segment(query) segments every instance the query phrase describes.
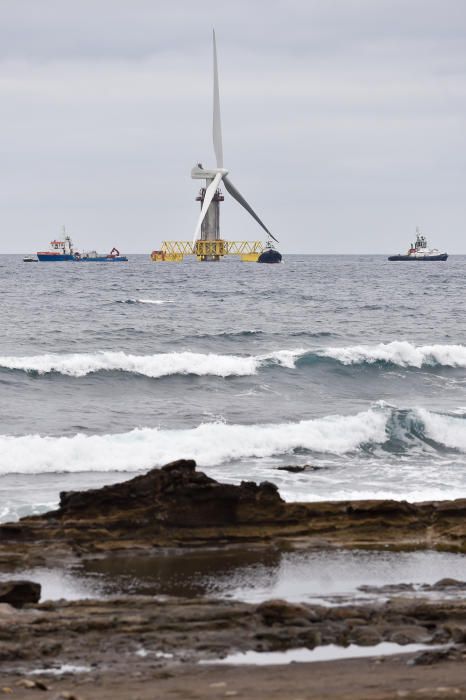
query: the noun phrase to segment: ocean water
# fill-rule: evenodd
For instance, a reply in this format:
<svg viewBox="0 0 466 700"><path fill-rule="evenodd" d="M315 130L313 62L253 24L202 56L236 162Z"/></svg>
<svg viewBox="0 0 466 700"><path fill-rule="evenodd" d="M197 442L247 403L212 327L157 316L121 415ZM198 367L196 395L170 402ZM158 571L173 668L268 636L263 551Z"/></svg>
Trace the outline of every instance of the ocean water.
<svg viewBox="0 0 466 700"><path fill-rule="evenodd" d="M466 497L466 315L464 311L466 257L452 256L446 263L390 264L384 256L284 256L284 265L246 264L233 259L215 263L154 264L145 256L131 256L128 264L24 264L21 257L1 255L0 262L0 520L8 520L55 506L60 490L99 486L180 457L193 457L208 475L231 482L273 480L286 500L309 500L387 497L414 500ZM313 465L313 470L295 474L276 469L289 464Z"/></svg>

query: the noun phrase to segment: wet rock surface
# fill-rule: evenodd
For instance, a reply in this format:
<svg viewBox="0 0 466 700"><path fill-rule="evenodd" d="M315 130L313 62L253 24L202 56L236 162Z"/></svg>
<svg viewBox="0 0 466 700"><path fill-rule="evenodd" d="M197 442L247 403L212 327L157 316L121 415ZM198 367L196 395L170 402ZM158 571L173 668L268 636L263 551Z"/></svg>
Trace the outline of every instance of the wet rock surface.
<svg viewBox="0 0 466 700"><path fill-rule="evenodd" d="M25 580L10 580L6 581L0 582L0 604L7 604L16 608L20 608L29 603L36 603L39 601L41 592L41 587L39 583Z"/></svg>
<svg viewBox="0 0 466 700"><path fill-rule="evenodd" d="M403 645L413 643L442 644L459 642L457 633L466 618L466 601L430 603L397 599L381 605L353 605L334 608L307 604L298 605L276 600L256 605L238 602L212 600L160 599L144 596L127 596L106 601L88 600L47 602L16 611L14 617L0 617L0 660L4 669L28 669L38 664L55 668L65 664L88 667L90 658L94 668L120 668L126 664L165 666L175 663L222 657L236 651L279 651L301 647L311 648L328 644L373 646L384 640Z"/></svg>
<svg viewBox="0 0 466 700"><path fill-rule="evenodd" d="M453 594L462 595L466 588L466 582L450 578L444 578L432 584L419 584L407 583L389 584L381 586L367 585L358 586L358 590L365 593L384 595L399 595L413 593L433 593L438 592L448 594Z"/></svg>
<svg viewBox="0 0 466 700"><path fill-rule="evenodd" d="M290 473L296 473L320 471L326 468L324 467L320 467L308 464L302 465L287 465L276 467L277 471L286 471Z"/></svg>
<svg viewBox="0 0 466 700"><path fill-rule="evenodd" d="M428 650L418 653L409 661L409 665L432 665L447 661L457 661L462 663L466 663L466 647L462 646L447 646L443 648Z"/></svg>
<svg viewBox="0 0 466 700"><path fill-rule="evenodd" d="M466 636L465 582L445 577L431 586L411 583L360 587L361 592L383 594L383 600L331 606L273 600L255 604L233 600L126 595L103 600L49 601L38 603L40 592L31 581L9 581L0 583L0 688L7 687L20 700L36 689L17 682L32 671L64 671L66 680L46 680L53 697L78 697L100 699L179 697L190 687L190 697L208 698L230 694L253 698L326 698L465 697L464 671ZM38 565L58 568L64 572L76 561L114 561L115 557L133 556L191 549L215 552L239 544L271 551L278 546L303 549L355 548L400 549L436 548L456 552L466 552L466 500L413 504L388 500L314 503L285 503L272 483L222 484L197 471L193 460L180 460L124 482L91 491L62 493L58 510L0 526L0 572ZM278 672L249 670L246 675L197 666L200 660L218 659L240 651L282 651L302 647L312 648L330 644L372 647L382 641L400 644L400 656L406 644L430 644L432 649L410 657L410 667L404 658L390 659L334 661L319 664L320 694L315 694L296 667ZM407 684L398 685L400 669ZM78 686L90 681L92 691ZM431 598L421 595L425 592L436 593Z"/></svg>

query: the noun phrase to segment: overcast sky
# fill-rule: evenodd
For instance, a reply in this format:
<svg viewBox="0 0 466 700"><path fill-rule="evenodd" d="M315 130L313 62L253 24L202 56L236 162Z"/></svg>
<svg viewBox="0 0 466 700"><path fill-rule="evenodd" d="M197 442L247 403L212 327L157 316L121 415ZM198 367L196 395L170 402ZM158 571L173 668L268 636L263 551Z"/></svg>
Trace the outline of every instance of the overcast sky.
<svg viewBox="0 0 466 700"><path fill-rule="evenodd" d="M282 252L325 253L389 253L406 249L418 224L432 244L451 253L466 253L466 0L176 0L0 0L0 252L33 252L44 248L65 223L78 248L106 251L114 245L126 252L150 252L164 239L191 239L198 214L197 182L190 179L190 168L197 162L215 165L212 143L212 26L217 35L225 165L233 182L279 239ZM262 239L261 229L228 194L221 212L221 235L228 239Z"/></svg>

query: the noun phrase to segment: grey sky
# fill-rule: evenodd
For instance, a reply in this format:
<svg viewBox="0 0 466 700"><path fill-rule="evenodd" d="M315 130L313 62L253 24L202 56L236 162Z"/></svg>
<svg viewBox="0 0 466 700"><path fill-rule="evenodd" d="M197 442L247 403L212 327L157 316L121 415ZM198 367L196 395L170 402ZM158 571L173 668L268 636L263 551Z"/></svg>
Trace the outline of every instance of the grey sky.
<svg viewBox="0 0 466 700"><path fill-rule="evenodd" d="M34 252L45 247L64 222L79 247L106 250L115 245L125 252L149 252L164 239L191 239L198 213L196 198L198 183L190 179L190 168L198 161L214 166L211 138L212 84L212 25L217 33L225 163L232 180L279 239L282 252L389 253L405 249L418 223L432 244L453 253L466 253L466 2L462 0L323 0L163 2L147 0L0 0L0 141L1 163L0 214L0 252ZM231 239L263 238L257 224L227 195L222 211L222 236Z"/></svg>

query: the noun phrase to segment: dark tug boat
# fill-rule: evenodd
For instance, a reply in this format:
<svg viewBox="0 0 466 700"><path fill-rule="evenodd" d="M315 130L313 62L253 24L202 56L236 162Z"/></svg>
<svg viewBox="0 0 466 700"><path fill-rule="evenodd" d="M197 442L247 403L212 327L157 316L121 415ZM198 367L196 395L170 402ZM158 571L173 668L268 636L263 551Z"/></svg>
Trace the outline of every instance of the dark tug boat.
<svg viewBox="0 0 466 700"><path fill-rule="evenodd" d="M271 241L267 241L266 246L263 252L259 256L257 262L260 263L280 263L282 260L282 256L280 252L275 249Z"/></svg>
<svg viewBox="0 0 466 700"><path fill-rule="evenodd" d="M448 257L448 253L442 253L437 249L429 249L427 246L427 241L425 236L421 235L419 230L417 227L416 232L417 235L415 243L411 244L410 248L406 254L400 254L387 257L389 261L446 261Z"/></svg>

